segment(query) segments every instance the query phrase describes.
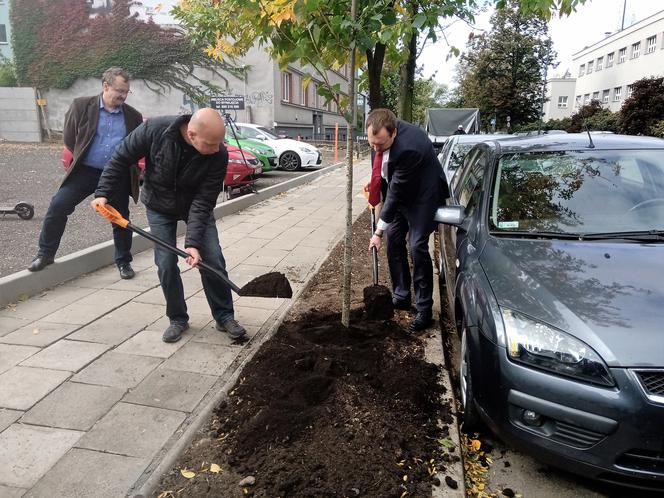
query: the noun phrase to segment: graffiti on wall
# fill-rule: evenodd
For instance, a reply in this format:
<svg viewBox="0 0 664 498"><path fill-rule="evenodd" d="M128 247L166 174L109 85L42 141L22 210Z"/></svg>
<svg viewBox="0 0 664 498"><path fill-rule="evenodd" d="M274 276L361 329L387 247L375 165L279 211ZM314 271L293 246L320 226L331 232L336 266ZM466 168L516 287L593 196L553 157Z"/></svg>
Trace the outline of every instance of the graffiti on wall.
<svg viewBox="0 0 664 498"><path fill-rule="evenodd" d="M271 105L273 102L273 93L269 91L255 91L246 96L246 103L258 106L265 105Z"/></svg>

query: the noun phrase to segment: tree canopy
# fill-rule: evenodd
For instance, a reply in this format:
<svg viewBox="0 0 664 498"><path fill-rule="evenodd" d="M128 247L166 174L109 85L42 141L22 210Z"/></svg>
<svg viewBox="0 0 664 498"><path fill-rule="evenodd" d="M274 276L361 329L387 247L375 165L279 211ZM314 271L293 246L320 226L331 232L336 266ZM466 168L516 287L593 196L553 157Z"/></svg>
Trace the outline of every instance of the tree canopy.
<svg viewBox="0 0 664 498"><path fill-rule="evenodd" d="M489 33L471 37L468 43L467 50L461 57L458 67L459 93L461 102L464 106L478 107L486 128L490 119L496 117L497 128L507 128L508 121L514 127L539 119L543 102L543 88L546 68L553 64L556 57L548 31L545 18L539 15L524 12L517 1L511 1L502 9L497 10L491 19L492 28Z"/></svg>
<svg viewBox="0 0 664 498"><path fill-rule="evenodd" d="M664 118L664 77L654 77L652 78L645 78L637 81L632 84L632 91L630 97L625 100L620 111L620 118L619 131L622 133L635 135L639 134L660 136L659 128L662 126L662 121Z"/></svg>

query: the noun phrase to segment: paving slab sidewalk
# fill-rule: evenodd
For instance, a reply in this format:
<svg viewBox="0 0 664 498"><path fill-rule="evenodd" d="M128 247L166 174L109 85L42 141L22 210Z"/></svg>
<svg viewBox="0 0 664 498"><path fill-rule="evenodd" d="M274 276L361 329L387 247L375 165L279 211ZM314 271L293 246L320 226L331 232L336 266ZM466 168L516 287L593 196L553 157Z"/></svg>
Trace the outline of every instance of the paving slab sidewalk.
<svg viewBox="0 0 664 498"><path fill-rule="evenodd" d="M247 328L252 340L240 346L215 329L197 272L180 262L190 317L190 328L179 342L167 345L160 340L167 323L164 304L153 261L152 249L136 255L133 264L138 276L131 280L121 280L113 266L87 274L0 311L0 449L0 497L93 497L146 496L162 471L168 468L204 421L217 401L263 341L275 331L291 305L291 300L235 297L236 318ZM346 170L341 168L291 190L217 221L220 238L231 277L240 287L260 274L276 270L286 274L294 288L293 302L345 232ZM367 205L361 193L370 169L366 159L354 168L354 220Z"/></svg>

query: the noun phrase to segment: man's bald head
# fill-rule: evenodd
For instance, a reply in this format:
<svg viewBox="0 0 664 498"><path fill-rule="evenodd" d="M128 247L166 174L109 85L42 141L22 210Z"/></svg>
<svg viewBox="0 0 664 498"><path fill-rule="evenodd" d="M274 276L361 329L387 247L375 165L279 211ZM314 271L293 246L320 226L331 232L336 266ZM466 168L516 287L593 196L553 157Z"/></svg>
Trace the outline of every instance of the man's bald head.
<svg viewBox="0 0 664 498"><path fill-rule="evenodd" d="M202 108L195 112L192 116L187 126L187 137L196 150L203 155L209 155L218 152L220 144L223 143L225 135L225 125L223 120L218 112L211 108Z"/></svg>

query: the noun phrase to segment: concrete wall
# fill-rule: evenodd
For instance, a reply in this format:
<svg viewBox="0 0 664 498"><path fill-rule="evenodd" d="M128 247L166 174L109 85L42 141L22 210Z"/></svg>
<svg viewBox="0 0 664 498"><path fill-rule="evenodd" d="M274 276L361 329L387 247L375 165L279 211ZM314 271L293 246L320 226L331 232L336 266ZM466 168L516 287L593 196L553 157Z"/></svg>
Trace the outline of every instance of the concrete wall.
<svg viewBox="0 0 664 498"><path fill-rule="evenodd" d="M41 135L39 112L34 89L27 87L0 87L0 138L8 141L27 142L41 142Z"/></svg>
<svg viewBox="0 0 664 498"><path fill-rule="evenodd" d="M573 110L575 95L575 84L576 80L572 78L553 78L547 81L547 91L546 95L548 99L544 106L544 121L551 119L561 119L570 116ZM566 97L566 105L564 105L564 97Z"/></svg>

